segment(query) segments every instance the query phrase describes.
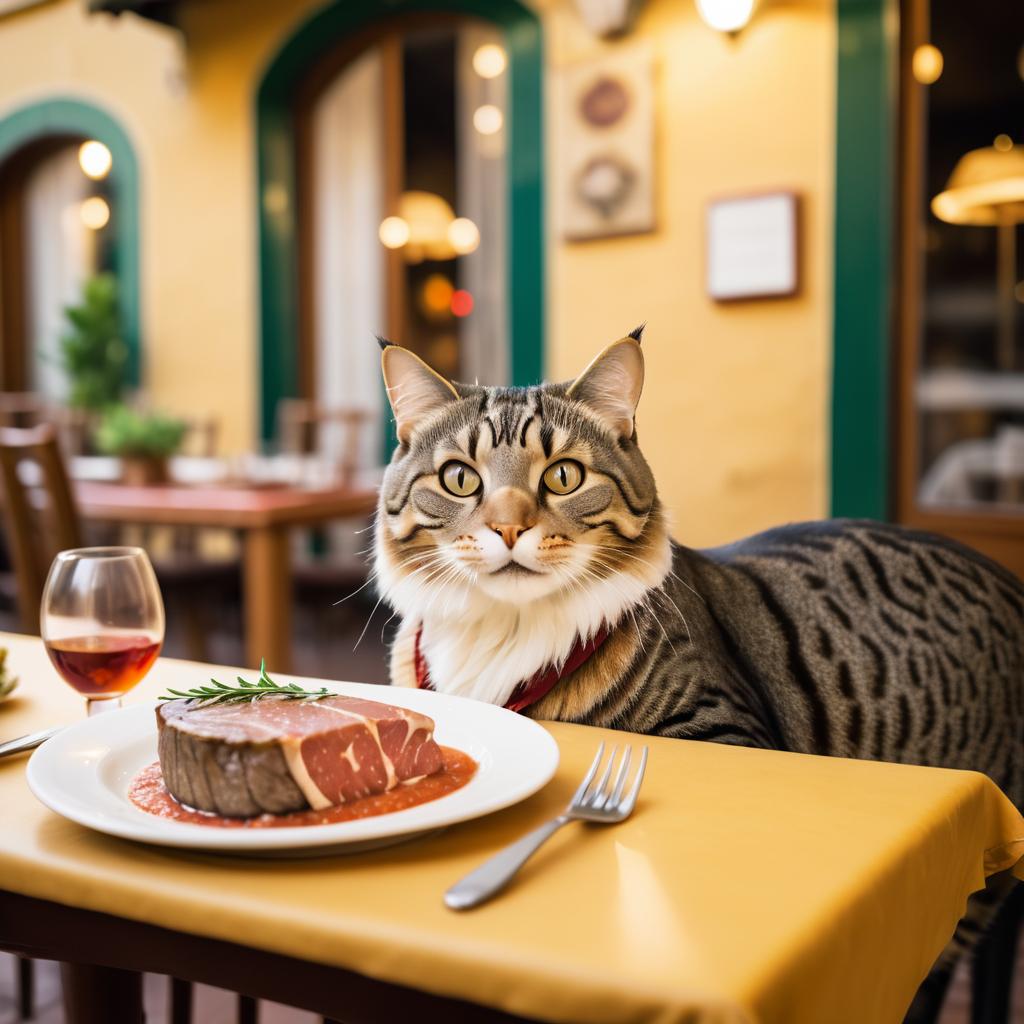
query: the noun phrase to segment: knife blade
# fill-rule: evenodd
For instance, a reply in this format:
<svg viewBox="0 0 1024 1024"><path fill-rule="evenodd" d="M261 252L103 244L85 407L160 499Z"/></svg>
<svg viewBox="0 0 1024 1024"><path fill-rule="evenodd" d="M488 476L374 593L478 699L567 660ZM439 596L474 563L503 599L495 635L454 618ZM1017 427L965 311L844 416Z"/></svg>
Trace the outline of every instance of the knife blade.
<svg viewBox="0 0 1024 1024"><path fill-rule="evenodd" d="M60 731L62 727L55 727L28 734L0 743L0 757L8 756L32 750L40 746L48 739Z"/></svg>

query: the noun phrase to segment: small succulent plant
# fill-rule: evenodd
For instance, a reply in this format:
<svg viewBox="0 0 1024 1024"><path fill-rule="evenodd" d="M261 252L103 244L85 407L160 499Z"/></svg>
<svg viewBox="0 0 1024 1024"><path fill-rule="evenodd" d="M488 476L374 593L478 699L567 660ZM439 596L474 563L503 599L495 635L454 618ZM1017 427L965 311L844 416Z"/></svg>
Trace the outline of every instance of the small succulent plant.
<svg viewBox="0 0 1024 1024"><path fill-rule="evenodd" d="M18 679L10 674L6 664L8 652L6 648L0 648L0 699L4 698L13 692L18 683Z"/></svg>

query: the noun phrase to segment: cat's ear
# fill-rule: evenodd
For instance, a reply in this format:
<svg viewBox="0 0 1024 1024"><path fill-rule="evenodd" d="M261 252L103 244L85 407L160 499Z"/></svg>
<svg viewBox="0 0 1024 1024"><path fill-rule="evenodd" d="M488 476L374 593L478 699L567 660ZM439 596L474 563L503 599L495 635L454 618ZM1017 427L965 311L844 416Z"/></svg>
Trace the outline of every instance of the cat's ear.
<svg viewBox="0 0 1024 1024"><path fill-rule="evenodd" d="M453 386L412 352L397 345L382 343L382 372L388 396L395 418L397 435L400 442L408 443L416 427L425 419L459 397Z"/></svg>
<svg viewBox="0 0 1024 1024"><path fill-rule="evenodd" d="M644 378L644 361L639 340L631 335L613 343L603 350L568 388L567 396L584 403L594 411L615 431L623 437L632 437L634 430L634 415L641 395Z"/></svg>

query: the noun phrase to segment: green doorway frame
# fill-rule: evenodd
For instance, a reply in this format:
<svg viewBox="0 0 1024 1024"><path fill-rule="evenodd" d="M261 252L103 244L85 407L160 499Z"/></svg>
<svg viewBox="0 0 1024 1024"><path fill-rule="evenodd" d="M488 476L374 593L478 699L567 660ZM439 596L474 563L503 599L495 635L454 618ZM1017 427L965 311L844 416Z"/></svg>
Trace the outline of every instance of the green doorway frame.
<svg viewBox="0 0 1024 1024"><path fill-rule="evenodd" d="M543 123L542 97L543 63L541 27L536 13L517 0L337 0L301 25L274 56L260 83L256 99L261 355L260 430L264 440L273 437L278 400L298 395L298 306L294 95L310 67L352 32L413 12L473 15L502 28L508 56L510 131L507 149L508 253L507 266L511 378L513 384L537 383L542 377L544 324Z"/></svg>
<svg viewBox="0 0 1024 1024"><path fill-rule="evenodd" d="M19 107L0 118L0 164L26 146L49 137L67 135L80 136L102 142L111 151L112 163L108 178L113 199L113 267L118 284L122 337L128 351L128 378L131 386L138 387L141 377L139 198L140 194L139 170L134 148L126 132L112 115L91 102L73 97L53 97Z"/></svg>
<svg viewBox="0 0 1024 1024"><path fill-rule="evenodd" d="M831 515L885 519L891 515L891 372L894 333L894 224L896 177L898 6L897 0L838 0L834 273L834 301L831 466Z"/></svg>

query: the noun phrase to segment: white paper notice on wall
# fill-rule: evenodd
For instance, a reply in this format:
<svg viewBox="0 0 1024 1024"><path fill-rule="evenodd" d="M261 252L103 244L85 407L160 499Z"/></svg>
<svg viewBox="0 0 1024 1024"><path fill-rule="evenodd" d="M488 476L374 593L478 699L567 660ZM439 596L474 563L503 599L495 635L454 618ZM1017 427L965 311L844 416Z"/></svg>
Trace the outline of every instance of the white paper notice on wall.
<svg viewBox="0 0 1024 1024"><path fill-rule="evenodd" d="M795 295L798 289L798 196L790 191L717 200L709 204L707 212L707 291L716 302Z"/></svg>

